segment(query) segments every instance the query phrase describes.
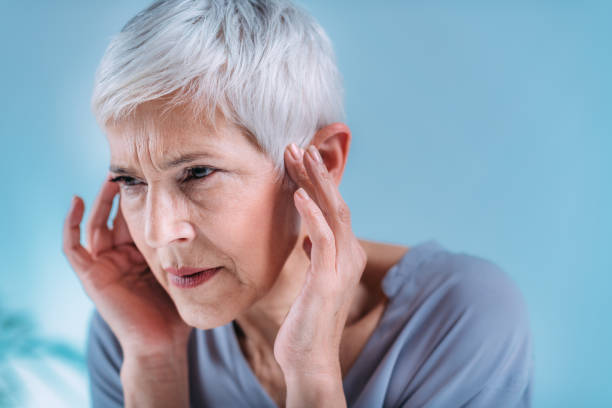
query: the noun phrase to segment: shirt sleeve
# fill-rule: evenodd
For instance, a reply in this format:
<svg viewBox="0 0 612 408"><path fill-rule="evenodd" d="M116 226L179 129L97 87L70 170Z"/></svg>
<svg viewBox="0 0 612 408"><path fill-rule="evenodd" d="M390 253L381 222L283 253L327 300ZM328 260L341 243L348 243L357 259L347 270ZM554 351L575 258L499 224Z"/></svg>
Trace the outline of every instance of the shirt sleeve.
<svg viewBox="0 0 612 408"><path fill-rule="evenodd" d="M428 354L414 376L409 381L397 406L406 408L415 406L438 407L529 407L531 403L533 364L531 335L526 307L521 293L505 272L492 262L466 254L454 254L445 261L444 269L451 272L431 295L440 297L435 314L444 318L446 324L441 324ZM432 320L433 326L440 323Z"/></svg>
<svg viewBox="0 0 612 408"><path fill-rule="evenodd" d="M97 310L94 310L90 322L87 340L86 354L88 371L90 385L91 405L94 408L118 408L123 407L124 402L122 385L120 379L120 371L123 359L121 347L118 341L108 325L103 319Z"/></svg>

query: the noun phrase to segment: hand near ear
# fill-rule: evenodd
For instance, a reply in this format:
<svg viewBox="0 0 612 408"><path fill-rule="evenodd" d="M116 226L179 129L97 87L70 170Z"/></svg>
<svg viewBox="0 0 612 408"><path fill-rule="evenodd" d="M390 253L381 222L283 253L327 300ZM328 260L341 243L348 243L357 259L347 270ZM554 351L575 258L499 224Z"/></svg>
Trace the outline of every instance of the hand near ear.
<svg viewBox="0 0 612 408"><path fill-rule="evenodd" d="M336 387L342 388L339 354L341 336L346 323L352 299L366 265L367 257L351 227L350 212L339 191L315 147L310 145L308 153L300 152L294 156L286 151L285 158L290 175L307 174L309 182L305 183L302 175L296 182L301 186L294 195L295 204L306 226L308 236L302 244L311 261L303 287L282 324L275 341L274 354L286 377L295 378L307 373L311 377L330 379Z"/></svg>

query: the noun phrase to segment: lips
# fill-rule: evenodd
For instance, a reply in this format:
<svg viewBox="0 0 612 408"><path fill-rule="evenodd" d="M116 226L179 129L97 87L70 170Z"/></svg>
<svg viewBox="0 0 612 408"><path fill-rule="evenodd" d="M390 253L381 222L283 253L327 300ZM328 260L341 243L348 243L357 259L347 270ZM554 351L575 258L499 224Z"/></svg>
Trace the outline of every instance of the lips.
<svg viewBox="0 0 612 408"><path fill-rule="evenodd" d="M169 267L164 269L166 272L179 277L193 275L202 272L207 271L211 271L219 267L202 268L194 267L183 267L179 268Z"/></svg>
<svg viewBox="0 0 612 408"><path fill-rule="evenodd" d="M203 284L213 278L222 267L205 269L197 268L189 268L185 267L183 268L175 269L167 268L168 272L168 281L176 287L183 289L188 289L196 287ZM191 273L193 271L197 272ZM183 275L178 275L180 273Z"/></svg>

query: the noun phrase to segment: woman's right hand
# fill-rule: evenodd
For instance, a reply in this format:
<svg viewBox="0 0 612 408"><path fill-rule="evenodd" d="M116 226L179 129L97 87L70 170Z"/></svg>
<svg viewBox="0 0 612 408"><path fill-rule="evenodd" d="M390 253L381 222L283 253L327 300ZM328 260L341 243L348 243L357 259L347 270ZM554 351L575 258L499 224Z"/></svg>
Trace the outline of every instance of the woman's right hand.
<svg viewBox="0 0 612 408"><path fill-rule="evenodd" d="M145 259L135 245L122 214L120 204L111 230L107 224L115 195L119 192L119 185L106 179L93 205L86 229L88 248L84 248L80 242L80 225L85 209L84 201L78 196L74 197L69 211L65 220L63 232L63 251L80 280L86 292L121 344L124 354L141 357L152 356L185 350L190 332L193 329L182 320L172 300L153 275Z"/></svg>

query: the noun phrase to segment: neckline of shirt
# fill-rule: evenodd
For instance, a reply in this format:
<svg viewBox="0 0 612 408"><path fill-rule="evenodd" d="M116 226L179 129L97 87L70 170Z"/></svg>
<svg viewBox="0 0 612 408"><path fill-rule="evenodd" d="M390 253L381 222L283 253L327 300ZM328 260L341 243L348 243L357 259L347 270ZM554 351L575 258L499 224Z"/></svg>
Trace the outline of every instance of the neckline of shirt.
<svg viewBox="0 0 612 408"><path fill-rule="evenodd" d="M430 239L411 246L397 263L388 270L381 283L383 291L390 300L385 309L376 327L373 331L353 364L343 379L343 387L347 390L347 384L352 381L356 371L364 359L380 331L385 325L389 315L388 310L392 307L393 301L399 290L400 284L399 279L405 279L405 275L415 270L434 253L444 249L435 239ZM277 406L260 383L242 353L232 321L223 327L228 331L229 342L232 349L234 364L242 388L253 398L252 392L256 392L259 403L266 401L268 405Z"/></svg>

